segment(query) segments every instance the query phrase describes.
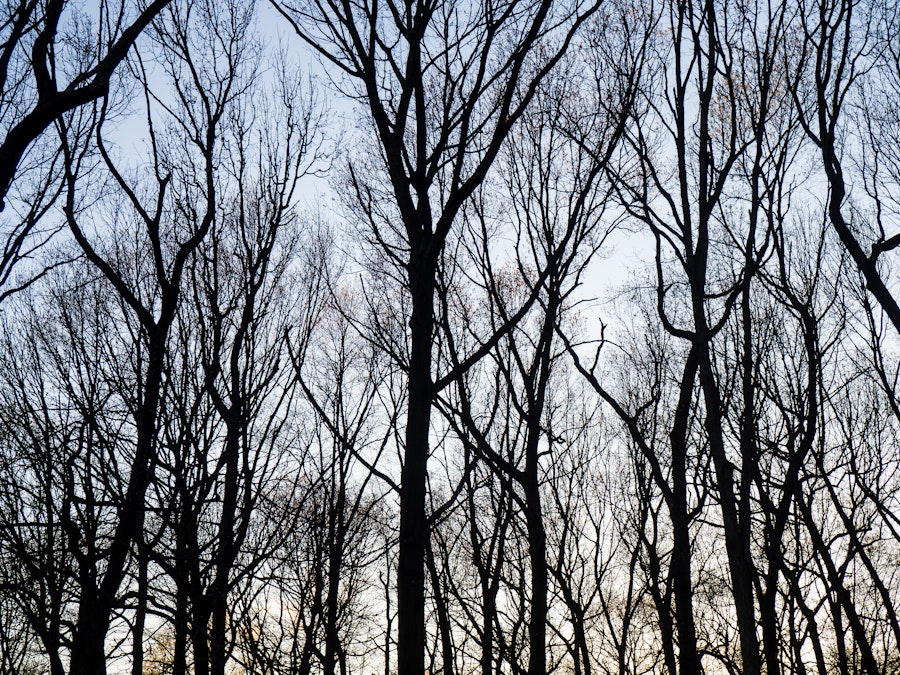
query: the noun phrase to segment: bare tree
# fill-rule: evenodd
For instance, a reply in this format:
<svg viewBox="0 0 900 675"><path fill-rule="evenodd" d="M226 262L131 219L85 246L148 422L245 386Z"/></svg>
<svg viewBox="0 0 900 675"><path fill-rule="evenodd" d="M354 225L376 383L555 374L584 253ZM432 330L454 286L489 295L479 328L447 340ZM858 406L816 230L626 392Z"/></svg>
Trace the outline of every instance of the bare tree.
<svg viewBox="0 0 900 675"><path fill-rule="evenodd" d="M189 8L174 6L158 29L165 44L161 59L175 98L170 104L148 85L143 68L137 71L145 95L151 163L147 184L135 185L128 173L119 166L106 139L108 99L103 99L98 110L97 153L119 200L113 207L128 215L140 236L136 246L149 254L147 277L107 237L99 238L85 226L85 207L93 201L86 173L98 170L86 146L73 146L62 132L66 187L64 211L68 227L87 260L96 268L134 319L136 349L142 360L136 371L135 390L128 397L134 432L134 452L129 454L127 483L116 509L108 540L102 544L103 567L82 570L79 580L78 618L71 646L70 673L103 672L106 666L105 643L113 611L120 604L119 592L126 577L133 541L143 530L146 509L145 495L152 478L157 447L158 414L164 383L170 333L178 314L186 265L216 221L221 126L235 98L246 85L248 63L244 62L250 11L235 4L224 7L205 4ZM157 111L170 116L170 134L167 139L153 127ZM206 30L187 33L188 23L202 22Z"/></svg>
<svg viewBox="0 0 900 675"><path fill-rule="evenodd" d="M524 520L522 535L527 542L527 632L528 674L542 674L555 665L552 646L555 621L549 605L554 589L547 539L545 506L548 457L559 462L578 441L578 426L559 412L574 406L564 400L567 390L563 343L557 335L575 308L585 271L606 239L614 219L608 218L604 168L624 131L642 64L647 25L638 20L632 23L625 8L615 7L602 20L617 39L591 32L587 44L596 62L565 58L557 78L540 88L532 108L512 135L501 160L502 177L486 188L466 214L470 232L459 248L471 247L465 256L455 251L440 269L438 292L449 367L458 368L465 358L463 339L471 340L468 300L450 279L468 276L478 278L491 325L500 326L513 322L513 316L535 296L537 302L492 349L486 371L459 380L451 396L439 396L440 407L475 458L491 467ZM506 226L515 244L509 264L497 266L491 243ZM497 216L490 196L502 184L506 214ZM565 599L577 632L579 607L572 593ZM574 654L574 667L579 671L586 659L583 635L580 650ZM457 270L466 256L472 259L475 272L465 274ZM584 109L584 100L605 100L604 110ZM572 587L562 586L564 596Z"/></svg>
<svg viewBox="0 0 900 675"><path fill-rule="evenodd" d="M599 3L585 2L563 7L548 1L532 4L511 1L461 7L453 3L418 2L404 6L348 3L275 4L301 37L342 74L367 112L381 166L374 175L365 175L351 164L350 180L373 243L394 266L410 302L408 352L396 355L408 378L401 486L398 585L398 673L406 675L421 673L425 654L425 561L429 538L426 505L431 412L434 393L457 377L455 372L434 378L435 286L440 257L462 207L483 181L507 135L529 105L539 84L551 73L584 22L596 11ZM463 368L486 353L508 326L463 360Z"/></svg>

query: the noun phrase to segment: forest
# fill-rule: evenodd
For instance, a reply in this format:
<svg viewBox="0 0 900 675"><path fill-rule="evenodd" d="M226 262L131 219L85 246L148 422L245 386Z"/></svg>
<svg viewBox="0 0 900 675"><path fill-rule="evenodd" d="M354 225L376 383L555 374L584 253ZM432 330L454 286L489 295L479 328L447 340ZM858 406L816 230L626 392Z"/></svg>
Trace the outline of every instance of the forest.
<svg viewBox="0 0 900 675"><path fill-rule="evenodd" d="M900 665L900 4L887 0L2 0L0 12L0 675L897 675Z"/></svg>

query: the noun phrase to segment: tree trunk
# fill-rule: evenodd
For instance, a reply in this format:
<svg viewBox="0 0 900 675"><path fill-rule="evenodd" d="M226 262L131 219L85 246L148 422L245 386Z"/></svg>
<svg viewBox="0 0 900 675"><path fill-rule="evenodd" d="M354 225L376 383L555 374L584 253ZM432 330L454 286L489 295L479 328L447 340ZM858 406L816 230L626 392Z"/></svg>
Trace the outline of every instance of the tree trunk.
<svg viewBox="0 0 900 675"><path fill-rule="evenodd" d="M667 505L672 523L673 548L670 563L670 570L675 600L675 613L679 650L678 654L680 675L700 675L701 671L693 607L692 556L689 524L687 485L687 438L691 404L698 365L696 355L696 350L692 348L688 354L681 380L679 398L670 435L672 459L672 494L671 503Z"/></svg>
<svg viewBox="0 0 900 675"><path fill-rule="evenodd" d="M239 412L227 421L227 436L225 446L225 470L222 509L217 546L216 574L209 590L209 596L211 623L209 635L209 671L211 675L224 675L227 658L226 639L228 610L227 601L232 567L237 556L237 551L235 527L238 496L239 466L241 425L240 420L241 416Z"/></svg>
<svg viewBox="0 0 900 675"><path fill-rule="evenodd" d="M423 675L425 654L425 554L428 543L428 529L425 508L427 465L432 397L432 336L434 321L435 262L421 249L425 246L413 246L409 268L409 279L412 302L410 329L411 353L409 367L408 407L405 437L404 459L401 482L397 607L398 625L398 675Z"/></svg>
<svg viewBox="0 0 900 675"><path fill-rule="evenodd" d="M105 640L109 625L109 612L105 604L99 601L95 590L89 588L82 591L82 596L79 602L78 621L75 637L73 641L69 671L69 675L105 675L106 668Z"/></svg>

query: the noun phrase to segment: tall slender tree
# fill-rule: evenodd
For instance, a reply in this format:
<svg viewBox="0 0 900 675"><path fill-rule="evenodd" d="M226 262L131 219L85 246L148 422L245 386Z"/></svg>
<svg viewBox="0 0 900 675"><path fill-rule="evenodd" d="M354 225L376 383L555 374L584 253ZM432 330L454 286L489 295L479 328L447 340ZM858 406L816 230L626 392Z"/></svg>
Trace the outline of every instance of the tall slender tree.
<svg viewBox="0 0 900 675"><path fill-rule="evenodd" d="M435 391L455 379L456 373L435 374L435 287L440 258L463 206L484 180L510 131L525 112L541 82L551 74L585 22L598 10L599 2L577 2L568 7L547 1L532 3L511 0L485 3L418 2L408 3L275 3L300 37L341 73L365 112L380 167L373 162L363 170L350 160L350 181L360 216L370 229L369 237L396 269L408 302L408 351L396 355L408 378L400 494L398 617L398 674L419 675L425 663L425 565L428 542L427 485L432 410ZM461 362L461 369L482 356L515 322L517 315Z"/></svg>

